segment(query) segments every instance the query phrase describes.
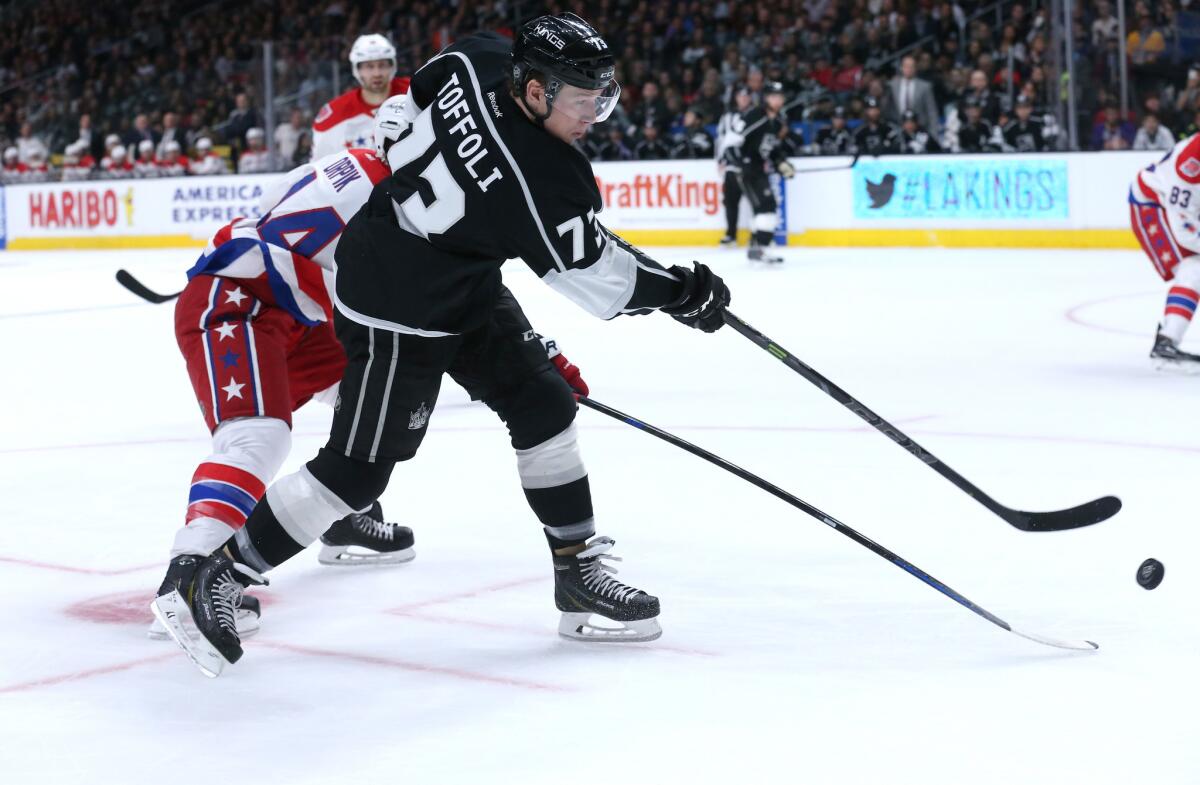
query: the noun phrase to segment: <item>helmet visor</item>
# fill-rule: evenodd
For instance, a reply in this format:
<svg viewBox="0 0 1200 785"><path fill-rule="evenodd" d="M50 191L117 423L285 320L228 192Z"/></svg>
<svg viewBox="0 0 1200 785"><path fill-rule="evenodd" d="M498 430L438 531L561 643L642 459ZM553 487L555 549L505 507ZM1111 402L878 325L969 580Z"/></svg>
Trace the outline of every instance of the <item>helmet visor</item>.
<svg viewBox="0 0 1200 785"><path fill-rule="evenodd" d="M601 89L587 89L563 83L556 92L552 100L553 111L561 113L576 121L588 123L599 123L608 119L618 102L621 92L619 84L615 80L611 80Z"/></svg>

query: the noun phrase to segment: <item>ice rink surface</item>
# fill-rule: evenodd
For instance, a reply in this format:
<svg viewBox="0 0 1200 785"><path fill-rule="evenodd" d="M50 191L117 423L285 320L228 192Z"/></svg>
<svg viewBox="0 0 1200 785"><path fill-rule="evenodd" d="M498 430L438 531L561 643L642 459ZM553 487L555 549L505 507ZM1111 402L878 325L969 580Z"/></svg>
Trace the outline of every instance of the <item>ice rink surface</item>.
<svg viewBox="0 0 1200 785"><path fill-rule="evenodd" d="M261 635L248 641L246 657L218 680L204 679L172 644L147 641L148 606L208 439L173 339L171 307L142 304L111 279L120 266L162 291L178 290L195 252L0 253L0 597L0 782L26 783L727 783L950 784L1200 782L1197 479L1200 474L1200 378L1156 374L1146 358L1166 288L1135 252L787 249L783 267L751 268L741 252L675 248L656 252L667 264L700 256L728 280L735 312L842 386L1008 506L1035 510L1068 507L1111 492L1126 504L1115 519L1074 533L1026 534L1013 529L732 330L704 336L660 315L598 322L510 262L505 275L538 329L558 339L601 401L677 433L788 489L886 546L1022 629L1101 643L1094 655L1048 649L998 629L815 520L696 458L589 410L578 417L601 533L616 538L622 578L662 597L664 637L652 644L581 644L557 638L550 563L540 528L524 504L507 435L493 415L448 381L419 457L398 468L382 501L390 517L415 528L418 558L407 566L369 571L320 567L310 551L270 574ZM315 403L298 414L289 472L324 442L330 412ZM1166 563L1163 586L1149 593L1134 583L1137 565L1151 555Z"/></svg>

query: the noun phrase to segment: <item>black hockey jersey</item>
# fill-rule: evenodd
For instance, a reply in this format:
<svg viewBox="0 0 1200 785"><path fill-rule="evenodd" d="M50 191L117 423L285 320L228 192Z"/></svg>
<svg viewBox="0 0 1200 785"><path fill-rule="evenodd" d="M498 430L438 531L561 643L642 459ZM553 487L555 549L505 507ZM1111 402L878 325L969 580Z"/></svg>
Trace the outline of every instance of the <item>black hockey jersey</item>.
<svg viewBox="0 0 1200 785"><path fill-rule="evenodd" d="M786 115L782 110L772 118L763 107L757 107L746 112L743 118L744 124L744 140L741 147L742 165L749 171L765 171L768 161L772 166L786 159L786 151L781 145L781 137L788 127Z"/></svg>
<svg viewBox="0 0 1200 785"><path fill-rule="evenodd" d="M994 151L994 145L992 144L993 126L986 120L981 119L977 124L964 123L958 133L959 144L962 152L979 152Z"/></svg>
<svg viewBox="0 0 1200 785"><path fill-rule="evenodd" d="M678 298L682 285L672 274L607 231L597 220L603 204L588 160L574 147L552 136L525 117L507 91L511 41L487 32L461 40L444 50L413 75L409 93L415 117L408 132L387 151L392 174L375 188L366 206L348 223L337 252L336 308L353 321L402 333L434 336L466 332L488 320L501 285L500 266L508 258L520 258L547 284L601 319L658 307Z"/></svg>
<svg viewBox="0 0 1200 785"><path fill-rule="evenodd" d="M899 128L885 121L873 126L865 122L855 131L854 138L856 152L863 155L870 155L875 156L887 154L899 153L901 141Z"/></svg>
<svg viewBox="0 0 1200 785"><path fill-rule="evenodd" d="M819 130L816 139L816 144L820 154L825 155L845 155L854 153L854 138L848 128L835 129L831 126Z"/></svg>
<svg viewBox="0 0 1200 785"><path fill-rule="evenodd" d="M1036 117L1031 117L1024 123L1014 119L1004 126L1003 132L1004 143L1017 152L1026 152L1043 151L1047 147L1044 136L1044 122Z"/></svg>
<svg viewBox="0 0 1200 785"><path fill-rule="evenodd" d="M936 139L926 131L919 129L911 134L901 129L901 152L908 154L917 154L940 153L943 149Z"/></svg>

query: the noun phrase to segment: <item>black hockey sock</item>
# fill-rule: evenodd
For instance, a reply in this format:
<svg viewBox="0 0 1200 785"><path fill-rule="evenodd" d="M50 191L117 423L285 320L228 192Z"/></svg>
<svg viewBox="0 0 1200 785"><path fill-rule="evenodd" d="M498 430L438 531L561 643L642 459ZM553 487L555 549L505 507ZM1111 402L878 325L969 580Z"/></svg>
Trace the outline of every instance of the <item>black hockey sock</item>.
<svg viewBox="0 0 1200 785"><path fill-rule="evenodd" d="M551 548L556 550L581 544L595 534L589 479L585 476L579 479L563 485L546 488L524 489L529 505L543 525Z"/></svg>
<svg viewBox="0 0 1200 785"><path fill-rule="evenodd" d="M245 526L226 542L224 546L234 560L262 573L274 568L304 550L305 546L298 543L287 533L270 507L265 495L258 503L247 520Z"/></svg>
<svg viewBox="0 0 1200 785"><path fill-rule="evenodd" d="M755 231L753 235L753 245L761 247L769 246L772 242L774 237L774 233L770 231Z"/></svg>

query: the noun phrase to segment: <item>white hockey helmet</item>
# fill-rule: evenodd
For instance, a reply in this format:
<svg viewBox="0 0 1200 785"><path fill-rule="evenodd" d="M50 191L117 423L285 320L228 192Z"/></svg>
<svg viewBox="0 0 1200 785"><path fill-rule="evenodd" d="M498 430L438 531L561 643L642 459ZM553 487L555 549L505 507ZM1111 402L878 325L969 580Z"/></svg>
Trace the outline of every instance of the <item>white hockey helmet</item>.
<svg viewBox="0 0 1200 785"><path fill-rule="evenodd" d="M146 139L139 141L138 148L138 153L141 154L155 151L154 150L154 144L151 140Z"/></svg>
<svg viewBox="0 0 1200 785"><path fill-rule="evenodd" d="M181 145L177 141L171 140L164 145L164 151L168 153L174 152L176 153L181 152Z"/></svg>
<svg viewBox="0 0 1200 785"><path fill-rule="evenodd" d="M116 145L120 144L120 137L116 133L112 134L108 134L105 138L105 142L104 143L106 148L110 148Z"/></svg>
<svg viewBox="0 0 1200 785"><path fill-rule="evenodd" d="M404 93L387 98L379 107L376 113L373 130L376 155L386 163L388 150L393 143L397 141L411 124L411 118L408 109L408 96Z"/></svg>
<svg viewBox="0 0 1200 785"><path fill-rule="evenodd" d="M212 141L207 137L201 137L195 142L195 146L198 151L206 151L212 148Z"/></svg>
<svg viewBox="0 0 1200 785"><path fill-rule="evenodd" d="M110 156L114 159L122 159L126 157L126 148L122 145L118 144L111 149Z"/></svg>
<svg viewBox="0 0 1200 785"><path fill-rule="evenodd" d="M11 146L4 150L4 160L8 161L17 159L19 154L18 148L14 146Z"/></svg>
<svg viewBox="0 0 1200 785"><path fill-rule="evenodd" d="M265 138L265 133L263 128L253 127L246 131L246 140L251 141L257 139L261 140Z"/></svg>
<svg viewBox="0 0 1200 785"><path fill-rule="evenodd" d="M390 60L393 66L389 80L395 75L396 53L395 48L387 38L380 34L368 34L357 37L351 48L349 58L354 76L362 84L358 72L358 67L361 63L379 60Z"/></svg>

